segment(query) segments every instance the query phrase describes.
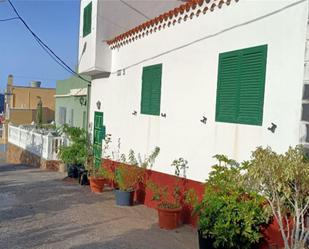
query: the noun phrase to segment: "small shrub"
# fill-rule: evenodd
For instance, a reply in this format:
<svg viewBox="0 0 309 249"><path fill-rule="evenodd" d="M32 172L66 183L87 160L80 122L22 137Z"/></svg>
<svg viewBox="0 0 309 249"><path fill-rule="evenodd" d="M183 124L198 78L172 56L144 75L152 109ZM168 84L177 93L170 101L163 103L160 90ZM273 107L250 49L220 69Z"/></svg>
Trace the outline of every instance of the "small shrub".
<svg viewBox="0 0 309 249"><path fill-rule="evenodd" d="M309 247L309 228L306 222L306 215L308 218L309 206L309 161L301 145L294 148L290 147L288 151L283 154L279 154L271 150L271 148L258 148L253 152L251 161L246 162L246 166L248 170L248 181L253 190L260 192L267 200L274 216L279 225L281 234L284 244L284 249L304 249Z"/></svg>
<svg viewBox="0 0 309 249"><path fill-rule="evenodd" d="M167 186L160 186L154 182L152 181L148 181L147 184L147 188L150 189L153 194L153 195L152 199L156 201L160 202L158 206L158 207L166 209L173 209L181 207L181 201L182 195L180 185L180 179L179 177L182 170L184 178L186 176L186 172L188 161L182 158L178 158L180 159L176 159L172 162L171 166L175 168L175 169L174 173L176 177L172 189L172 194L170 199L169 197L168 190L169 190Z"/></svg>
<svg viewBox="0 0 309 249"><path fill-rule="evenodd" d="M151 168L157 156L159 155L160 149L159 147L155 147L154 151L147 157L142 161L140 155L138 157L139 159L136 158L135 153L131 148L127 158L124 153L120 156L121 164L116 168L115 173L115 180L118 184L119 189L124 191L128 191L133 190L137 187L137 184L144 182L145 174L147 168Z"/></svg>
<svg viewBox="0 0 309 249"><path fill-rule="evenodd" d="M197 208L200 216L199 221L199 228L202 232L204 237L212 239L214 248L245 249L250 249L252 245L258 243L262 237L260 233L260 226L268 221L269 215L263 207L265 202L263 198L254 192L248 192L245 185L244 177L241 173L242 167L233 160L221 155L214 156L219 160L219 164L213 166L213 170L210 174L209 178L206 182L205 189L205 194L201 203Z"/></svg>
<svg viewBox="0 0 309 249"><path fill-rule="evenodd" d="M59 157L63 162L67 164L84 165L86 164L88 156L91 150L91 145L88 141L88 138L86 130L80 128L74 127L69 127L68 125L64 125L63 128L63 132L68 136L69 140L69 145L65 146L61 146L59 152Z"/></svg>

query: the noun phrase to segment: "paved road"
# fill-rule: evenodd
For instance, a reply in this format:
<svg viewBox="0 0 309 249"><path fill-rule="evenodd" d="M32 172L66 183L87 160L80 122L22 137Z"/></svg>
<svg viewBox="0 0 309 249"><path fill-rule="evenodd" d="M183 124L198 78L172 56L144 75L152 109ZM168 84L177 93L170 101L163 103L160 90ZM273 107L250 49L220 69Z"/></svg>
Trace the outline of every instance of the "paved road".
<svg viewBox="0 0 309 249"><path fill-rule="evenodd" d="M129 208L115 207L113 193L109 191L102 194L94 194L90 192L89 187L83 187L71 182L62 181L64 175L60 173L50 172L24 166L0 165L0 249L26 249L30 248L59 249L156 249L197 249L197 243L195 233L190 226L185 226L175 231L164 231L158 228L156 212L142 205Z"/></svg>

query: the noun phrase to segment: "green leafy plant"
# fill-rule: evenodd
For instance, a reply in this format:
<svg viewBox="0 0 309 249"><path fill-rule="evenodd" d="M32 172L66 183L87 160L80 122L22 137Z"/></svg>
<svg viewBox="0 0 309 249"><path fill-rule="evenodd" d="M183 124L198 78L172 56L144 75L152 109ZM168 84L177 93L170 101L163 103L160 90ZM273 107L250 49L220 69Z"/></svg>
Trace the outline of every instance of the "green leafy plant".
<svg viewBox="0 0 309 249"><path fill-rule="evenodd" d="M138 154L138 163L140 167L145 168L151 169L152 168L154 163L160 152L160 148L159 147L155 147L155 148L150 155L143 160L141 158L140 154Z"/></svg>
<svg viewBox="0 0 309 249"><path fill-rule="evenodd" d="M88 174L93 177L96 178L104 178L113 181L115 177L114 174L114 172L112 170L101 166L102 167L95 167L94 164L93 152L92 149L91 149L87 152L89 152L88 156L87 165ZM102 160L104 163L104 159L108 159L110 158L108 154L107 153L109 149L109 146L112 141L111 138L111 134L106 134L106 137L105 135L102 151ZM91 145L89 145L90 147L91 148Z"/></svg>
<svg viewBox="0 0 309 249"><path fill-rule="evenodd" d="M273 151L270 147L264 148L260 147L252 153L252 160L245 163L248 173L248 181L253 190L257 191L265 197L279 226L285 249L301 249L308 248L309 238L309 228L306 224L306 215L308 218L309 204L309 161L302 146L297 146L294 148L290 147L287 152L283 154L279 154Z"/></svg>
<svg viewBox="0 0 309 249"><path fill-rule="evenodd" d="M136 159L134 150L130 149L127 158L125 154L121 154L120 159L121 162L124 163L129 163L127 164L138 166L146 169L150 169L152 168L154 163L160 152L160 148L159 147L155 147L155 148L151 153L148 157L147 155L143 160L142 158L139 152Z"/></svg>
<svg viewBox="0 0 309 249"><path fill-rule="evenodd" d="M197 193L195 189L191 188L184 192L184 203L186 204L193 209L192 212L192 216L195 216L197 214L199 205L199 201Z"/></svg>
<svg viewBox="0 0 309 249"><path fill-rule="evenodd" d="M102 158L105 159L110 159L111 157L111 156L107 154L111 143L112 141L112 135L110 134L106 134L106 137L105 135L102 151Z"/></svg>
<svg viewBox="0 0 309 249"><path fill-rule="evenodd" d="M199 214L199 228L204 237L208 238L213 241L213 246L216 248L243 249L249 249L254 244L258 243L261 239L260 226L268 221L269 217L269 213L265 207L265 202L264 198L254 192L248 191L245 181L245 177L242 173L243 167L234 161L229 159L225 156L221 155L215 155L219 162L217 165L213 166L213 170L210 174L205 186L205 194L201 203L198 205L196 210Z"/></svg>
<svg viewBox="0 0 309 249"><path fill-rule="evenodd" d="M184 174L182 174L185 179L186 177L186 169L188 169L188 165L187 167L188 161L181 157L179 159L175 159L172 163L171 166L175 168L174 174L179 177L182 170L183 173Z"/></svg>
<svg viewBox="0 0 309 249"><path fill-rule="evenodd" d="M134 150L130 149L129 153L127 158L124 153L120 156L121 164L116 168L115 173L115 180L117 183L120 190L126 191L130 191L136 188L137 184L144 182L145 174L147 168L152 166L156 158L159 154L160 149L159 147L155 147L154 151L147 157L143 160L139 160L136 158Z"/></svg>
<svg viewBox="0 0 309 249"><path fill-rule="evenodd" d="M180 185L180 178L179 178L181 171L183 172L183 176L186 176L186 169L188 168L187 164L188 164L187 160L186 160L182 158L178 158L180 159L176 159L172 162L171 166L175 168L174 175L175 173L176 179L175 177L175 182L173 185L171 193L171 200L169 197L169 190L167 186L160 186L154 182L150 180L147 183L147 188L150 189L153 194L153 195L152 199L156 201L160 202L158 206L158 207L166 209L173 209L181 207L181 199L182 197Z"/></svg>
<svg viewBox="0 0 309 249"><path fill-rule="evenodd" d="M118 188L123 191L131 191L135 189L138 183L142 182L144 178L144 173L145 173L144 169L133 165L129 165L121 164L119 165L118 165L115 171L115 180L118 184Z"/></svg>
<svg viewBox="0 0 309 249"><path fill-rule="evenodd" d="M38 100L36 112L36 124L37 128L42 128L43 120L43 105L42 100L40 96L37 96Z"/></svg>
<svg viewBox="0 0 309 249"><path fill-rule="evenodd" d="M59 157L65 164L84 165L86 164L89 153L91 149L90 143L88 142L88 138L86 130L80 128L74 127L69 127L68 125L64 125L63 127L63 131L68 137L69 141L69 145L64 145L60 146L59 155Z"/></svg>

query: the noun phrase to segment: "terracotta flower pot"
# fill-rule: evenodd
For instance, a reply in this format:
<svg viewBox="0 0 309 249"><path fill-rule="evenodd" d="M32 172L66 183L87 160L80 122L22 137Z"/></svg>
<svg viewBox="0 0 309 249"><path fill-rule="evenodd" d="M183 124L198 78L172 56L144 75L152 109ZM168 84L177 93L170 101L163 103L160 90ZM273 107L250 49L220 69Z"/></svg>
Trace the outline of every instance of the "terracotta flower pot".
<svg viewBox="0 0 309 249"><path fill-rule="evenodd" d="M103 189L106 182L106 179L102 178L95 178L91 177L89 178L90 182L90 185L91 191L95 193L99 193L103 192Z"/></svg>
<svg viewBox="0 0 309 249"><path fill-rule="evenodd" d="M160 228L169 230L174 229L180 226L182 222L181 221L181 213L182 209L181 207L177 208L170 209L166 208L162 208L158 207L159 225Z"/></svg>

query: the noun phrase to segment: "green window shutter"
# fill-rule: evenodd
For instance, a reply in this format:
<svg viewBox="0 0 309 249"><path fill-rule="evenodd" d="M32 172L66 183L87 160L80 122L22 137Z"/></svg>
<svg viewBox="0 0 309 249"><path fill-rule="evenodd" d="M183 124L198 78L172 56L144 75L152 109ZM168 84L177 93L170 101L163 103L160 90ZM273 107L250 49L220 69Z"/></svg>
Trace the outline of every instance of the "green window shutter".
<svg viewBox="0 0 309 249"><path fill-rule="evenodd" d="M84 37L91 33L91 28L92 12L92 2L91 2L84 8L83 17L83 37Z"/></svg>
<svg viewBox="0 0 309 249"><path fill-rule="evenodd" d="M94 115L94 123L93 140L93 144L94 162L95 166L98 167L101 165L102 147L103 132L106 132L102 130L103 126L103 113L101 112L95 112Z"/></svg>
<svg viewBox="0 0 309 249"><path fill-rule="evenodd" d="M255 125L262 125L265 81L267 54L267 45L259 46L220 54L219 60L217 96L216 111L216 121L223 122L237 123Z"/></svg>
<svg viewBox="0 0 309 249"><path fill-rule="evenodd" d="M161 93L161 86L162 68L162 64L158 64L158 65L149 66L143 68L142 83L142 88L141 109L141 113L143 114L156 115L160 115Z"/></svg>
<svg viewBox="0 0 309 249"><path fill-rule="evenodd" d="M260 46L255 48L247 49L242 51L240 69L240 82L239 99L238 122L243 123L255 125L262 125L263 115L264 94L265 82L266 66L267 50L267 46Z"/></svg>
<svg viewBox="0 0 309 249"><path fill-rule="evenodd" d="M148 75L146 70L144 68L142 78L142 91L141 108L141 113L144 114L148 114L150 113L151 103L151 79L148 79L149 76Z"/></svg>
<svg viewBox="0 0 309 249"><path fill-rule="evenodd" d="M238 93L239 71L239 54L236 52L227 52L229 53L220 54L219 59L218 85L217 90L216 116L216 121L227 122L237 122L237 111Z"/></svg>
<svg viewBox="0 0 309 249"><path fill-rule="evenodd" d="M102 136L100 130L95 130L94 133L94 143L101 143L102 139Z"/></svg>
<svg viewBox="0 0 309 249"><path fill-rule="evenodd" d="M104 140L106 136L106 126L103 125L102 127L101 134L101 140Z"/></svg>

